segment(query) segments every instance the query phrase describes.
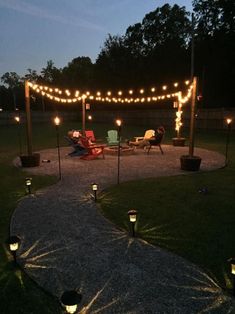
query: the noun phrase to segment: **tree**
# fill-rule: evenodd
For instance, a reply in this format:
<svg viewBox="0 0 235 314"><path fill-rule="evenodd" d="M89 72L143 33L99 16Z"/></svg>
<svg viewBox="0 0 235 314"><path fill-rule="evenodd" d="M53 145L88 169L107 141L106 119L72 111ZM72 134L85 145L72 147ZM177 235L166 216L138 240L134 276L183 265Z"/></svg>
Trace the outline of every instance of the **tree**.
<svg viewBox="0 0 235 314"><path fill-rule="evenodd" d="M20 80L20 76L15 72L6 72L6 73L2 75L1 80L4 84L8 86L8 88L12 91L13 99L14 109L15 111L17 107L16 100L16 91L17 87L19 87L21 82Z"/></svg>
<svg viewBox="0 0 235 314"><path fill-rule="evenodd" d="M193 6L196 17L195 52L196 75L203 77L202 85L204 105L217 106L228 106L233 104L235 95L234 89L235 79L235 31L234 27L235 5L234 1L228 0L206 0L193 0Z"/></svg>
<svg viewBox="0 0 235 314"><path fill-rule="evenodd" d="M76 57L78 58L74 58L71 62L69 62L67 66L63 68L62 72L63 80L66 84L72 88L78 88L89 89L93 84L93 70L94 66L89 57Z"/></svg>
<svg viewBox="0 0 235 314"><path fill-rule="evenodd" d="M28 73L27 72L23 78L21 79L26 80L27 80L31 82L37 82L39 78L39 75L38 75L36 70L33 70L29 68L27 69Z"/></svg>
<svg viewBox="0 0 235 314"><path fill-rule="evenodd" d="M41 73L41 78L42 82L47 83L49 83L58 82L60 78L61 74L61 70L56 68L54 65L54 62L52 60L48 60L50 61L47 61L47 64L45 68L42 68Z"/></svg>

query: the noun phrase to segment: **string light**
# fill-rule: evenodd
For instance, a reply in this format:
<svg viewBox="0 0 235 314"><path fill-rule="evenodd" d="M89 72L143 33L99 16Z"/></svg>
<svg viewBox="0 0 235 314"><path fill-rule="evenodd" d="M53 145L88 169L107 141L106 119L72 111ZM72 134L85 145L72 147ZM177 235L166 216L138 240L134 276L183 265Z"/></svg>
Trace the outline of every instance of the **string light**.
<svg viewBox="0 0 235 314"><path fill-rule="evenodd" d="M82 96L80 91L78 90L75 91L72 98L70 97L72 93L71 93L69 89L64 90L65 97L58 97L63 93L58 87L54 88L46 86L35 84L28 82L29 87L33 89L36 92L41 94L41 95L46 97L57 102L66 103L74 103L80 101L84 97L88 98L92 100L101 101L114 102L129 103L133 102L137 103L138 102L143 102L141 103L147 102L163 100L167 99L176 98L181 104L185 104L190 98L192 93L192 84L188 87L186 95L182 96L182 91L177 91L173 93L162 94L151 97L143 88L139 90L140 95L146 93L146 97L138 98L140 97L129 97L126 95L133 95L134 91L131 89L125 92L120 90L117 93L119 97L118 98L114 97L110 97L113 93L110 89L102 95L108 95L105 97L101 97L101 91L94 92L88 91L84 92ZM155 87L151 87L148 91L153 93L157 91ZM163 85L161 90L167 90L167 85ZM173 84L174 87L178 87L179 83L177 82ZM183 82L187 85L189 85L190 81ZM138 91L135 92L138 93ZM121 96L124 95L124 97Z"/></svg>

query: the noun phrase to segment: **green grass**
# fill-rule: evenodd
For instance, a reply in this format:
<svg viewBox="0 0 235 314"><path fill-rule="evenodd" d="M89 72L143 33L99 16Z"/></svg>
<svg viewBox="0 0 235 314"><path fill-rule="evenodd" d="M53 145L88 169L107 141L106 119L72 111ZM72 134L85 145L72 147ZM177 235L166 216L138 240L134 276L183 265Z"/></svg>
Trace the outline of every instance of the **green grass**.
<svg viewBox="0 0 235 314"><path fill-rule="evenodd" d="M137 229L138 235L150 242L168 249L200 265L209 272L213 273L223 285L228 271L226 259L233 255L235 235L233 229L235 217L233 194L235 190L234 176L235 146L231 140L230 151L231 162L228 168L214 172L167 178L161 178L121 184L106 191L101 202L102 210L106 216L119 226L128 229L128 225L126 212L131 208L137 208L140 212ZM0 182L0 240L2 244L0 252L0 313L7 314L19 313L28 314L46 313L51 314L61 313L59 302L40 288L19 269L14 268L11 257L4 244L9 234L9 225L11 216L19 201L25 194L24 180L27 174L12 165L12 161L19 152L19 129L15 126L0 126L0 171L2 180ZM56 146L55 128L50 124L35 124L33 128L33 151ZM225 144L225 134L221 132L200 132L196 138L196 145L223 152ZM33 176L33 191L56 182L58 178L45 176ZM134 127L129 125L123 127L122 139L129 138L133 136L144 134L145 127ZM105 138L107 130L115 127L111 124L97 124L92 127L97 138ZM74 122L62 124L60 128L61 145L66 144L62 137L71 129L81 129L81 124ZM23 152L26 153L25 131L22 127L21 134ZM202 195L198 193L198 189L203 186L207 186L209 191L208 195ZM167 130L165 142L169 144L174 133Z"/></svg>
<svg viewBox="0 0 235 314"><path fill-rule="evenodd" d="M234 198L235 192L235 147L234 134L232 134L229 149L229 166L223 169L204 173L196 173L185 176L164 177L123 183L113 187L104 192L100 200L101 209L105 216L117 225L129 231L127 212L132 208L137 209L139 214L136 227L138 236L153 244L166 249L186 258L201 267L223 287L231 288L230 270L227 259L235 255L235 202ZM226 132L206 131L208 132L198 132L196 139L197 146L203 147L223 153L225 149ZM201 187L207 187L209 193L205 194L198 192ZM170 141L169 137L165 141Z"/></svg>

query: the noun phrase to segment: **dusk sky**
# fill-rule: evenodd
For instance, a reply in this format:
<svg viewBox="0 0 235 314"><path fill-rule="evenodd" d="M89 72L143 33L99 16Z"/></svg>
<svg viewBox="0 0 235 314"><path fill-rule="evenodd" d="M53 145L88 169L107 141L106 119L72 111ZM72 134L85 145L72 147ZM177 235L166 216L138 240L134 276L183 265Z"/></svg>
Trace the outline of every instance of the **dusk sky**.
<svg viewBox="0 0 235 314"><path fill-rule="evenodd" d="M94 63L108 34L115 35L122 35L126 32L127 27L141 21L145 15L166 3L172 5L176 3L181 6L186 6L187 10L191 11L191 0L168 1L154 0L0 0L0 76L6 72L16 72L20 75L24 75L29 68L39 71L46 66L47 60L53 60L57 68L63 67L74 58L81 56L89 56Z"/></svg>

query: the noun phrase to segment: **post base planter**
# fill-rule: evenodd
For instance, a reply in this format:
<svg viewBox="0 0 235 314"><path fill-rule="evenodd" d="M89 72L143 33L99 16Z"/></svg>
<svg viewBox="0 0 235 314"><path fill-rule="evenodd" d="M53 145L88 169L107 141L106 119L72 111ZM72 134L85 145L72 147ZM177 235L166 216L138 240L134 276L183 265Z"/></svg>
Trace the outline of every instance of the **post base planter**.
<svg viewBox="0 0 235 314"><path fill-rule="evenodd" d="M186 138L178 137L180 138L172 138L173 147L174 146L182 146L180 147L185 146L185 144Z"/></svg>
<svg viewBox="0 0 235 314"><path fill-rule="evenodd" d="M38 167L40 164L40 154L38 153L34 153L31 155L26 155L20 156L21 163L22 167Z"/></svg>
<svg viewBox="0 0 235 314"><path fill-rule="evenodd" d="M184 155L180 157L181 168L182 170L191 171L198 171L200 169L201 159L199 156L194 156Z"/></svg>

